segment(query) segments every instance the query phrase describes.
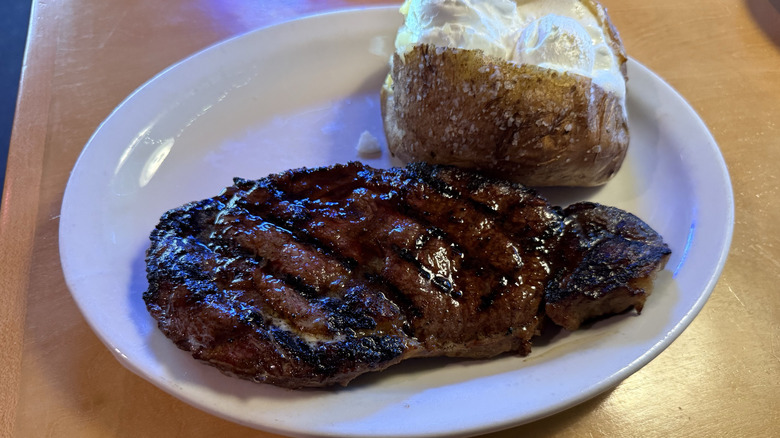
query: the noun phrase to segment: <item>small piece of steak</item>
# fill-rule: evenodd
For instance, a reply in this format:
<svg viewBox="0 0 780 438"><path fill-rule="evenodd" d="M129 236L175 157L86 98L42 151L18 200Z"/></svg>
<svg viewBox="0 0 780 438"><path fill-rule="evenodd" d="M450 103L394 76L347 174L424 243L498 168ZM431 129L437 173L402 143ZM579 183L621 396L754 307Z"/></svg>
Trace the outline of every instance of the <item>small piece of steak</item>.
<svg viewBox="0 0 780 438"><path fill-rule="evenodd" d="M660 236L652 228L635 216L617 208L583 201L565 208L564 230L561 238L556 263L556 274L546 289L546 315L555 323L569 330L576 330L585 321L599 316L616 314L633 307L637 312L641 312L647 297L652 292L652 282L657 273L664 267L671 252Z"/></svg>
<svg viewBox="0 0 780 438"><path fill-rule="evenodd" d="M569 303L581 303L580 292L592 290L606 281L601 277L589 279L577 269L593 257L577 236L587 227L609 230L607 241L625 233L615 231L613 210L572 206L565 213L528 188L455 168L415 163L403 168L379 170L356 163L322 168L292 170L254 181L238 179L220 195L166 212L152 234L146 261L149 287L142 297L162 332L181 348L230 375L292 388L345 384L362 373L384 369L406 358L427 356L490 357L509 351L527 355L546 309L557 299L562 324L601 313L590 310L578 313ZM648 275L648 269L634 270L620 244L595 256L606 263L597 266L622 265L620 278L633 286L635 277ZM660 242L660 237L632 215L639 225L629 225L652 234L637 235L636 244ZM612 293L614 287L595 299L612 312ZM567 260L566 254L574 249L577 261ZM662 253L652 273L666 262ZM642 300L629 303L641 310Z"/></svg>

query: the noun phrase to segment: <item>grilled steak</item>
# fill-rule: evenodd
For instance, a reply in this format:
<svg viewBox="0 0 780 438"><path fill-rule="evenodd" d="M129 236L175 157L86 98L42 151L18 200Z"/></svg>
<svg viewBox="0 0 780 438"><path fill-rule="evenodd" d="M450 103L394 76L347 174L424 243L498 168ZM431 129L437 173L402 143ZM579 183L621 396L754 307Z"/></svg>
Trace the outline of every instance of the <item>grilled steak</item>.
<svg viewBox="0 0 780 438"><path fill-rule="evenodd" d="M601 312L579 312L577 306L605 307L609 313L644 303L637 278L649 279L662 266L669 251L656 233L631 214L590 204L570 207L564 213L528 188L458 169L417 163L401 168L376 170L357 163L324 168L292 170L255 181L238 179L218 196L168 211L152 233L147 258L148 289L143 298L163 333L183 349L230 375L292 388L345 384L362 373L384 369L406 358L429 356L489 357L506 352L528 353L546 309L558 302L556 322L570 328ZM616 279L582 274L591 266L607 269L623 269ZM636 251L647 257L639 270L630 259ZM587 239L601 235L600 247ZM604 248L595 256L590 247ZM658 250L642 252L647 244ZM617 239L634 243L609 244ZM576 260L565 255L573 250Z"/></svg>

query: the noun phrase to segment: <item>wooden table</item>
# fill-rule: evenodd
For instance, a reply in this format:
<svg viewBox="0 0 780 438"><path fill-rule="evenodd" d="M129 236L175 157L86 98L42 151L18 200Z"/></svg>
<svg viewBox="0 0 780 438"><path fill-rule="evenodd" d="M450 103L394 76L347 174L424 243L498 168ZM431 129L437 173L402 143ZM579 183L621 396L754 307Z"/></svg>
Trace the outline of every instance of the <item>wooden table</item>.
<svg viewBox="0 0 780 438"><path fill-rule="evenodd" d="M35 0L0 217L0 326L2 378L0 382L0 435L25 437L200 436L269 436L203 413L171 397L122 367L85 324L65 285L58 255L58 216L66 181L79 153L98 125L130 92L170 64L217 41L262 26L318 11L372 3L354 0L311 0L283 1L215 0L63 0L54 2ZM629 54L660 75L685 96L711 129L729 166L736 202L736 223L730 255L722 275L707 305L683 335L655 360L615 388L566 412L492 436L752 436L780 436L780 183L780 0L603 0L625 41Z"/></svg>

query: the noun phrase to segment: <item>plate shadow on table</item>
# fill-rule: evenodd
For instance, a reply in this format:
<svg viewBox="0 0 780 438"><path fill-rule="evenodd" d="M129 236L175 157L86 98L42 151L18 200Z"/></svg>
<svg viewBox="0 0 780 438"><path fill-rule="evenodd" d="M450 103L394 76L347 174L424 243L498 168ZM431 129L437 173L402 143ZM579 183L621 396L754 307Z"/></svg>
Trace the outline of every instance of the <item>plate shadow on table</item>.
<svg viewBox="0 0 780 438"><path fill-rule="evenodd" d="M746 3L753 19L765 34L769 37L776 47L780 49L780 0L747 0Z"/></svg>
<svg viewBox="0 0 780 438"><path fill-rule="evenodd" d="M603 403L607 401L617 386L615 386L583 402L571 407L544 417L506 429L497 431L480 436L484 438L506 438L558 436L559 433L563 433L571 428L583 418L589 415Z"/></svg>

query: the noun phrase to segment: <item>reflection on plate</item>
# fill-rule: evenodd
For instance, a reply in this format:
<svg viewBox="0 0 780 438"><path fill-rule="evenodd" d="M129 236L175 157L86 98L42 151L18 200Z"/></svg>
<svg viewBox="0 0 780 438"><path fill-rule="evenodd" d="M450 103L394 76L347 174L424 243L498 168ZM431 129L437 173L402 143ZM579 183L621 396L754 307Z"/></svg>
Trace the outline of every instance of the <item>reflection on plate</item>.
<svg viewBox="0 0 780 438"><path fill-rule="evenodd" d="M250 426L291 435L384 436L471 434L517 425L560 411L610 388L650 361L675 339L699 311L710 294L725 260L733 224L733 200L727 172L714 140L692 109L662 80L633 60L629 62L629 110L632 141L626 163L615 179L601 189L545 190L555 203L589 199L633 211L664 235L674 252L640 318L629 312L574 333L561 332L537 342L530 357L503 356L492 360L412 360L382 373L359 378L346 389L292 391L233 379L193 360L158 332L140 297L146 287L144 256L149 234L163 212L186 202L215 195L235 177L257 178L292 167L325 165L359 159L355 147L364 129L383 140L378 98L400 17L394 8L375 8L322 15L259 30L217 45L166 70L129 97L98 129L76 164L64 195L60 227L61 260L68 285L88 323L125 366L182 400L217 415ZM392 165L386 151L381 157L364 161L380 168Z"/></svg>

